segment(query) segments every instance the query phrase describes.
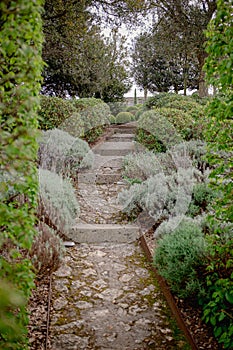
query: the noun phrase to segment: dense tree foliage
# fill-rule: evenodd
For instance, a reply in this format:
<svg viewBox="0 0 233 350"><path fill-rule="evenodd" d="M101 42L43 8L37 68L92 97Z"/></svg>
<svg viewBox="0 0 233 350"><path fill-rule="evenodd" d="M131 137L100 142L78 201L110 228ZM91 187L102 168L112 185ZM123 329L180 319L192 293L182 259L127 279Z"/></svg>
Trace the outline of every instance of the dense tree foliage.
<svg viewBox="0 0 233 350"><path fill-rule="evenodd" d="M89 97L98 96L107 101L112 100L120 100L129 88L127 71L125 65L125 49L119 36L113 35L111 41L105 39L100 30L103 21L111 20L112 24L123 19L128 21L134 17L135 13L142 11L145 7L145 1L131 1L127 0L123 1L93 1L89 0L78 1L72 0L64 1L46 0L43 21L45 40L43 51L43 57L47 65L44 74L44 78L43 93L63 96L67 94L83 97ZM119 39L118 47L116 51L116 42Z"/></svg>
<svg viewBox="0 0 233 350"><path fill-rule="evenodd" d="M27 314L25 301L29 297L33 282L34 276L31 263L21 255L23 249L27 251L30 247L35 233L34 227L35 221L34 213L37 203L37 171L35 161L37 152L36 135L35 128L37 127L36 112L39 102L38 95L40 86L42 63L41 57L42 35L42 25L41 20L42 4L41 0L30 1L26 0L18 1L4 1L0 3L0 64L1 68L0 77L0 125L1 129L0 138L0 195L1 199L0 214L0 292L1 296L0 349L27 349L26 332ZM9 282L11 291L6 295ZM5 294L1 288L6 288Z"/></svg>
<svg viewBox="0 0 233 350"><path fill-rule="evenodd" d="M146 50L138 52L137 41L134 51L134 71L136 80L138 80L137 74L137 70L144 69L141 75L154 85L151 87L152 91L161 91L160 86L157 86L161 77L164 86L162 91L167 91L168 85L172 86L176 90L181 87L186 91L187 87L195 87L198 85L200 97L207 95L207 89L205 85L203 67L206 56L207 56L204 48L204 44L206 40L204 32L216 9L216 0L209 1L205 0L203 1L177 0L173 1L167 0L155 1L151 10L156 14L154 15L155 21L149 35L150 43L148 53ZM138 64L136 59L140 57L150 63L146 69L154 74L148 75L145 71L145 65ZM165 71L167 72L165 82L163 77ZM143 88L142 82L138 83ZM150 47L153 48L152 52Z"/></svg>
<svg viewBox="0 0 233 350"><path fill-rule="evenodd" d="M181 44L179 36L173 36L173 43L164 30L164 25L168 25L167 21L162 23L150 33L140 34L136 39L133 50L132 59L132 72L136 82L140 86L144 89L146 96L146 91L155 92L168 92L171 88L176 92L184 88L184 94L186 94L187 87L192 88L196 88L198 71L197 64L192 54L187 52L187 45L183 46Z"/></svg>

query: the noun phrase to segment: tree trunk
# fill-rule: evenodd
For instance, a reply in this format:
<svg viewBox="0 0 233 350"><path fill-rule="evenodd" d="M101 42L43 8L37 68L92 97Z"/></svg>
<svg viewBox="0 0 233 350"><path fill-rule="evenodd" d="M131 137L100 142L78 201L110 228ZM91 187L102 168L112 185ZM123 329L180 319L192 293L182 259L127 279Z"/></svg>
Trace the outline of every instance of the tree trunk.
<svg viewBox="0 0 233 350"><path fill-rule="evenodd" d="M201 71L199 79L199 96L200 98L208 96L208 87L205 82L205 72L203 71Z"/></svg>
<svg viewBox="0 0 233 350"><path fill-rule="evenodd" d="M148 92L147 88L144 88L144 100L146 101L147 100L147 96Z"/></svg>
<svg viewBox="0 0 233 350"><path fill-rule="evenodd" d="M204 97L208 96L208 87L205 82L205 71L204 73L203 68L205 61L206 56L207 58L207 54L203 51L201 51L198 56L199 66L199 97Z"/></svg>
<svg viewBox="0 0 233 350"><path fill-rule="evenodd" d="M187 90L188 74L188 67L187 58L187 54L185 54L184 70L183 80L184 92L184 96L188 95L187 94Z"/></svg>
<svg viewBox="0 0 233 350"><path fill-rule="evenodd" d="M134 105L137 105L137 91L135 87L134 94Z"/></svg>

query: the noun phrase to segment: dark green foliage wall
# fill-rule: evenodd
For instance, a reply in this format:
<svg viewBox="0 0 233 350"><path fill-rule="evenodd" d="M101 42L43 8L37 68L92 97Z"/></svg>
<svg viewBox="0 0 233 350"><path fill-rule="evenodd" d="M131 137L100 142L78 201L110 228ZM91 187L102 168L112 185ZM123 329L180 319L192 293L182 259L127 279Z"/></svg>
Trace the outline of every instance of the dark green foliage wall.
<svg viewBox="0 0 233 350"><path fill-rule="evenodd" d="M211 244L211 250L210 261L206 270L206 290L205 297L201 301L204 311L204 320L213 327L214 335L223 346L227 349L232 349L233 345L233 315L232 311L233 303L233 231L232 226L233 208L232 204L233 182L233 122L232 118L233 112L233 58L232 54L233 48L233 20L232 11L233 13L232 1L228 0L217 0L217 13L209 25L207 34L208 44L206 49L208 56L205 66L207 78L209 83L213 84L218 93L209 105L207 110L208 116L208 126L206 132L206 138L208 142L208 160L213 170L210 175L210 180L212 187L219 193L214 202L209 219L211 230L213 234L210 236Z"/></svg>
<svg viewBox="0 0 233 350"><path fill-rule="evenodd" d="M28 299L33 283L33 274L31 270L31 263L21 255L21 249L27 250L31 245L34 234L34 226L35 220L34 213L37 203L37 171L35 162L37 151L36 135L37 121L37 108L39 104L38 94L40 87L42 64L41 54L42 36L41 22L42 0L31 1L25 0L1 1L0 6L0 123L1 130L0 135L0 170L2 177L0 184L1 197L2 201L0 208L0 248L1 252L0 263L0 284L11 282L17 294L21 296L18 303L19 308L15 309L10 301L6 299L5 312L1 313L1 318L9 324L4 328L4 321L0 325L0 349L26 349L26 328L27 320L26 307L21 298ZM4 194L8 192L9 187L13 187L14 191L18 193L17 197L7 198Z"/></svg>

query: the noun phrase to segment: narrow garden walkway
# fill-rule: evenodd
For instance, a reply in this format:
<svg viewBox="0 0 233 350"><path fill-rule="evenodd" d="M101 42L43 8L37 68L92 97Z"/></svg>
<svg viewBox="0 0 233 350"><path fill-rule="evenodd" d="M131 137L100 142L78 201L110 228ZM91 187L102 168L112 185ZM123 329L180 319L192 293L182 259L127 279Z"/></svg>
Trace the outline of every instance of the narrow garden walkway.
<svg viewBox="0 0 233 350"><path fill-rule="evenodd" d="M121 177L122 156L135 150L134 137L134 129L118 128L113 135L104 142L94 148L95 158L95 163L92 170L79 175L78 194L81 210L81 214L76 226L70 234L70 238L77 244L73 247L68 248L62 267L54 274L52 284L52 306L50 318L50 349L55 350L106 349L111 350L158 349L189 349L183 338L177 335L177 328L163 297L137 242L139 231L137 227L128 223L122 216L121 209L117 202L117 196L120 190L126 186Z"/></svg>

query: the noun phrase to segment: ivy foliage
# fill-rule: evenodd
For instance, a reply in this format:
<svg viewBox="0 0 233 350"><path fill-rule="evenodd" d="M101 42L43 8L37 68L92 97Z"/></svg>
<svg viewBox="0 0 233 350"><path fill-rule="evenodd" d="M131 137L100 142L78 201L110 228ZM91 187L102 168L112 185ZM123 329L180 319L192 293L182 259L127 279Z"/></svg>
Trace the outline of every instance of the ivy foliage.
<svg viewBox="0 0 233 350"><path fill-rule="evenodd" d="M33 286L33 280L34 276L31 270L31 262L20 255L20 248L29 249L31 245L35 232L34 228L35 218L34 214L37 202L37 173L35 160L37 153L36 133L37 123L37 108L39 103L38 94L40 90L42 63L41 55L42 39L42 25L41 21L42 1L38 0L31 1L25 0L13 1L4 1L0 3L0 125L1 129L0 136L0 172L12 174L14 182L4 176L0 184L0 191L5 192L10 187L22 196L26 194L27 200L17 201L15 197L10 200L6 198L0 205L0 227L1 233L0 250L5 253L0 256L0 287L4 278L6 287L11 282L17 294L27 299ZM26 326L27 322L26 303L16 298L14 299L18 309L5 297L5 308L1 307L3 316L1 312L0 335L0 349L27 349ZM4 327L6 321L9 327Z"/></svg>
<svg viewBox="0 0 233 350"><path fill-rule="evenodd" d="M232 1L228 0L217 0L217 11L216 15L210 23L206 34L208 40L206 49L208 56L205 66L206 74L208 80L216 89L218 93L209 105L207 110L209 122L206 133L206 138L208 142L208 161L211 165L213 169L210 176L211 183L214 189L221 193L214 202L210 217L210 225L213 233L210 237L212 243L211 258L206 270L206 297L200 300L204 310L204 321L212 325L215 336L225 349L232 349L233 345L233 317L232 313L233 297L233 258L233 245L232 226L233 208L232 204L233 182L232 170L233 166L233 121L232 117L233 113L233 54L233 19L232 15L233 11Z"/></svg>
<svg viewBox="0 0 233 350"><path fill-rule="evenodd" d="M224 192L223 198L216 202L216 210L215 214L218 218L228 220L233 217L233 209L231 204L233 187L232 182L233 154L233 89L233 54L233 22L232 11L233 13L232 1L228 1L218 0L218 10L216 16L212 21L209 26L207 34L208 41L206 50L209 55L205 65L207 80L216 87L219 93L208 106L208 112L209 120L208 129L206 133L206 137L209 143L209 154L208 159L211 165L215 168L211 175L212 183Z"/></svg>

